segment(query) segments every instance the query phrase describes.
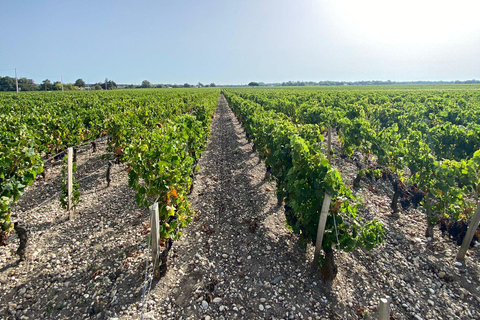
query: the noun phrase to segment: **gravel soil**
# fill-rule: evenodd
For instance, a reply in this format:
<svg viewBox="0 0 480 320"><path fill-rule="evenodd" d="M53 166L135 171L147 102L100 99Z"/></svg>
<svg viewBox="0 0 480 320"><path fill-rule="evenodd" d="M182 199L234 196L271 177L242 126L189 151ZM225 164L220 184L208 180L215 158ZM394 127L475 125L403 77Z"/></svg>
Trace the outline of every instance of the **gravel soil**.
<svg viewBox="0 0 480 320"><path fill-rule="evenodd" d="M390 197L394 192L387 182L362 180L360 188L355 191L364 204L359 215L380 220L386 229L386 242L369 252L359 250L349 253L335 252L338 274L333 283L323 283L316 269L312 267L313 248L299 249L296 237L285 226L283 206L278 204L275 195L275 182L265 178L265 166L246 139L244 131L221 95L212 125L210 141L200 160L190 201L197 214L170 251L169 269L164 277L151 283L151 290L145 305L143 319L375 319L379 300L387 295L391 296L392 319L480 319L480 248L470 249L465 263L455 262L455 256L459 247L436 230L435 239L426 240L423 235L426 225L423 211L411 208L394 218L390 213ZM87 149L79 153L78 172L82 200L72 221L60 206L57 194L60 188L60 165L50 169L45 180L36 181L27 191L13 211L15 218L26 226L30 233L27 261L19 262L15 253L18 243L16 235L11 236L8 245L0 249L0 319L141 319L145 274L149 212L135 204L133 191L129 187L125 165L115 165L112 169L112 182L108 189L105 179L107 163L99 154L106 153L105 146L100 145L96 154ZM353 181L357 169L351 160L335 157L332 164L342 172L345 181ZM334 136L333 143L338 155L338 142Z"/></svg>

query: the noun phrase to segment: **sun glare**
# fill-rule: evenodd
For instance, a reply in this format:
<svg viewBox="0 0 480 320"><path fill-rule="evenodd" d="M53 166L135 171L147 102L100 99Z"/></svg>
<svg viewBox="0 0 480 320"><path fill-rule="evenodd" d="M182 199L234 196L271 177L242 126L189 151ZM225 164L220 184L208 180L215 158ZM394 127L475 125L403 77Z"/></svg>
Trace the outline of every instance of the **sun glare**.
<svg viewBox="0 0 480 320"><path fill-rule="evenodd" d="M472 0L439 1L431 0L404 0L400 1L382 0L333 0L332 4L337 17L341 20L342 25L346 26L351 33L358 37L384 43L399 44L403 43L416 44L434 44L448 42L468 35L480 29L480 23L477 16L480 11L480 1Z"/></svg>

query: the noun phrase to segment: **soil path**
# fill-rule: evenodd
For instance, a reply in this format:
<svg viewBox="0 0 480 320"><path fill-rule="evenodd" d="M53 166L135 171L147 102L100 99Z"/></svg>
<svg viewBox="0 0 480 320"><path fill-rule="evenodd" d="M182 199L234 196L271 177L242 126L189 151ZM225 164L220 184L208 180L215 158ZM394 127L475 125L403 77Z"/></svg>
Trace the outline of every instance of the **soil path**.
<svg viewBox="0 0 480 320"><path fill-rule="evenodd" d="M187 227L181 240L174 244L174 266L160 282L172 284L178 281L173 287L167 288L159 283L152 292L153 296L170 297L162 302L162 308L153 315L170 319L188 318L197 319L235 319L289 318L294 319L325 317L329 319L328 301L316 275L312 274L305 252L298 249L295 237L285 228L284 207L277 204L275 193L275 183L265 178L266 168L256 152L252 152L252 144L247 141L244 130L228 106L224 97L220 96L216 115L212 123L210 140L199 162L200 171L197 176L191 198L192 207L197 213L196 220Z"/></svg>

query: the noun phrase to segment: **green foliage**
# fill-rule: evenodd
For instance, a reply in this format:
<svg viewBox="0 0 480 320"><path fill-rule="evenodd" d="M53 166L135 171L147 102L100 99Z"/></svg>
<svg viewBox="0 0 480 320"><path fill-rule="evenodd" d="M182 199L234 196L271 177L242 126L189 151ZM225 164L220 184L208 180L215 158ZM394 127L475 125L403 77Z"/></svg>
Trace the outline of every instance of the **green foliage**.
<svg viewBox="0 0 480 320"><path fill-rule="evenodd" d="M153 88L154 86L151 82L147 80L143 80L141 86L139 87L144 88Z"/></svg>
<svg viewBox="0 0 480 320"><path fill-rule="evenodd" d="M6 76L8 77L0 77L0 91L16 91L16 87L15 78L10 77Z"/></svg>
<svg viewBox="0 0 480 320"><path fill-rule="evenodd" d="M277 183L277 195L280 199L285 201L287 223L295 233L299 233L301 242L310 242L315 244L319 218L325 192L333 196L333 200L327 220L324 238L322 243L323 249L333 248L335 244L339 250L350 251L357 247L364 247L370 250L375 245L382 242L384 238L384 232L381 224L374 220L363 224L356 212L355 198L344 184L339 172L331 167L319 143L323 138L322 134L323 128L316 125L305 125L292 123L291 118L294 114L287 115L263 108L258 104L252 101L256 96L244 99L228 90L225 94L230 106L241 120L248 134L254 139L257 150L265 160L265 164L271 168L271 172Z"/></svg>
<svg viewBox="0 0 480 320"><path fill-rule="evenodd" d="M108 131L112 136L112 148L129 166L129 186L137 191L136 200L139 206L149 207L155 201L159 201L160 229L160 236L164 239L178 239L182 233L178 231L187 225L191 220L192 213L186 196L192 183L192 176L195 164L205 146L209 133L211 119L215 110L218 92L213 91L192 93L186 91L179 95L171 95L167 101L173 107L141 106L135 110L126 110L122 113L114 115L110 121Z"/></svg>
<svg viewBox="0 0 480 320"><path fill-rule="evenodd" d="M467 219L472 211L474 204L466 200L470 197L478 198L479 190L475 185L478 168L473 169L471 162L480 146L480 93L476 90L462 88L455 90L447 87L443 90L401 90L396 89L388 90L379 88L367 89L336 89L322 90L317 88L293 89L268 88L259 90L235 89L235 94L244 99L258 103L265 110L269 110L285 115L292 123L317 125L322 133L328 125L336 128L344 155L351 156L356 151L361 151L365 156L365 160L375 160L375 165L380 165L388 172L392 172L406 184L414 185L426 196L422 204L427 209L429 221L434 222L441 216L446 216L452 219ZM379 176L378 170L372 176Z"/></svg>
<svg viewBox="0 0 480 320"><path fill-rule="evenodd" d="M186 196L191 184L190 176L194 164L204 147L208 136L210 123L218 97L218 90L203 90L196 92L179 89L161 91L152 90L112 92L44 92L16 94L8 93L0 95L0 224L5 231L11 231L10 212L11 205L21 196L25 187L33 182L37 174L43 171L43 159L62 151L68 147L106 135L111 135L113 139L111 147L113 152L130 164L130 184L137 192L137 199L140 205L147 205L158 197L162 202L163 218L170 217L163 223L163 237L179 238L178 229L189 223L191 214ZM62 195L61 204L66 207L67 201L66 167L62 169ZM74 182L73 205L77 206L79 199L78 183Z"/></svg>
<svg viewBox="0 0 480 320"><path fill-rule="evenodd" d="M6 237L1 234L11 232L13 225L10 220L11 207L19 198L23 194L25 187L32 184L37 174L43 172L43 162L40 157L35 151L34 141L32 132L28 130L26 126L15 120L11 115L5 114L0 114L0 154L0 240Z"/></svg>
<svg viewBox="0 0 480 320"><path fill-rule="evenodd" d="M85 87L85 81L82 79L80 78L76 80L74 84L74 86L81 88Z"/></svg>
<svg viewBox="0 0 480 320"><path fill-rule="evenodd" d="M18 82L19 90L23 92L28 91L34 91L38 90L38 85L36 85L32 79L28 79L24 77L19 79L18 78Z"/></svg>
<svg viewBox="0 0 480 320"><path fill-rule="evenodd" d="M49 79L45 79L39 87L39 90L47 91L51 91L53 88L53 86L50 80Z"/></svg>

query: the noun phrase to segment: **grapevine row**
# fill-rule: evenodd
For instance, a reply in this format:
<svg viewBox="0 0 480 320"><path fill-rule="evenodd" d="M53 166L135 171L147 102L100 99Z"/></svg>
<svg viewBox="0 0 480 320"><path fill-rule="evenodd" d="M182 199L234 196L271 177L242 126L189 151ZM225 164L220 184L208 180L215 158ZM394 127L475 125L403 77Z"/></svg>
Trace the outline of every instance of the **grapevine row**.
<svg viewBox="0 0 480 320"><path fill-rule="evenodd" d="M420 204L427 210L427 224L426 237L433 237L433 227L439 220L448 221L468 220L474 211L480 190L478 160L480 145L480 94L476 91L435 90L431 91L362 91L256 90L255 92L236 89L235 94L248 100L258 102L263 108L284 114L293 123L315 125L323 133L329 125L336 129L342 146L343 155L352 156L357 150L356 159L358 175L354 182L356 186L363 175L389 177L395 191L391 207L395 213L398 209L398 199L405 207L411 199L415 205Z"/></svg>
<svg viewBox="0 0 480 320"><path fill-rule="evenodd" d="M277 195L279 202L284 202L287 222L294 232L299 234L301 241L305 244L309 242L315 245L320 214L325 192L332 196L332 203L327 220L322 245L324 253L320 260L322 276L326 279L332 280L336 274L333 252L334 248L348 252L357 247L365 247L368 251L384 240L384 231L381 224L375 220L369 221L363 221L357 214L356 200L348 187L344 183L339 172L331 167L319 142L323 137L316 126L297 124L293 124L286 115L270 110L265 110L261 105L226 91L225 96L230 106L243 124L249 138L253 140L256 148L263 158L268 169L275 178L277 185Z"/></svg>
<svg viewBox="0 0 480 320"><path fill-rule="evenodd" d="M0 219L2 241L6 240L8 234L14 226L10 220L11 207L21 196L25 187L31 184L39 173L43 171L44 161L54 153L73 145L106 135L110 136L110 148L120 160L129 165L129 184L137 193L136 198L139 205L147 206L156 199L161 203L160 210L162 225L162 239L177 239L180 235L179 229L189 223L192 214L186 197L191 184L194 165L205 145L209 132L209 125L215 109L218 95L217 90L200 90L196 92L185 90L157 91L153 90L140 92L74 93L68 95L45 93L39 93L16 95L1 95L0 100L1 117L0 128Z"/></svg>

